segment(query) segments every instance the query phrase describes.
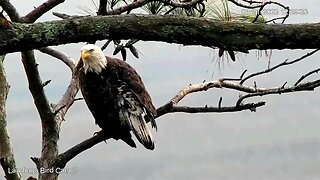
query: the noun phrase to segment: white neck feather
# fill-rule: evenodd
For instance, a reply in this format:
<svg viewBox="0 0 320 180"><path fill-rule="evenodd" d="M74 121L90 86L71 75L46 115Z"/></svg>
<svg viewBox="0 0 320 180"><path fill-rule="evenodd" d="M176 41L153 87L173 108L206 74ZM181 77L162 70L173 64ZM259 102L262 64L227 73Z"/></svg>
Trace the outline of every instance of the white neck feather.
<svg viewBox="0 0 320 180"><path fill-rule="evenodd" d="M107 65L107 60L103 53L102 55L103 56L94 54L93 56L84 61L84 71L86 74L89 70L90 71L97 73L100 73L104 67L105 68Z"/></svg>

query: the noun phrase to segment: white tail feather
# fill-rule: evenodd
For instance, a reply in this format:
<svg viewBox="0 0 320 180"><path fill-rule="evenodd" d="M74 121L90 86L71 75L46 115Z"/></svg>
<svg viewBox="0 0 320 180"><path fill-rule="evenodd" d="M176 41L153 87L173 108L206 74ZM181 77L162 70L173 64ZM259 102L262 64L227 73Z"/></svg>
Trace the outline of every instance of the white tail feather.
<svg viewBox="0 0 320 180"><path fill-rule="evenodd" d="M137 101L133 97L131 92L129 92L122 94L118 94L118 98L119 114L121 122L121 124L126 125L130 128L135 135L139 142L143 145L148 149L154 149L154 140L150 130L147 125L145 118L146 112L145 113L145 108ZM121 88L122 87L118 88L119 92L123 92Z"/></svg>
<svg viewBox="0 0 320 180"><path fill-rule="evenodd" d="M139 142L149 149L154 149L154 142L153 137L144 119L144 113L140 114L132 113L130 111L123 109L121 109L120 112L121 115L120 116L121 119L126 121L127 124L135 135ZM139 106L138 110L140 108Z"/></svg>

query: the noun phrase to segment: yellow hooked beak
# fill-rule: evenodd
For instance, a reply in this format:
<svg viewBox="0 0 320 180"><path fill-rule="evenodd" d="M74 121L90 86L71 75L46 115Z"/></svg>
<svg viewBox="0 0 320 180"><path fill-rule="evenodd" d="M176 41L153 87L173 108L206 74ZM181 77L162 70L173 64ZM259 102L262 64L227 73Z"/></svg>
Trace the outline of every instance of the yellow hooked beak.
<svg viewBox="0 0 320 180"><path fill-rule="evenodd" d="M82 50L81 53L81 58L84 62L91 54L91 52L87 50Z"/></svg>

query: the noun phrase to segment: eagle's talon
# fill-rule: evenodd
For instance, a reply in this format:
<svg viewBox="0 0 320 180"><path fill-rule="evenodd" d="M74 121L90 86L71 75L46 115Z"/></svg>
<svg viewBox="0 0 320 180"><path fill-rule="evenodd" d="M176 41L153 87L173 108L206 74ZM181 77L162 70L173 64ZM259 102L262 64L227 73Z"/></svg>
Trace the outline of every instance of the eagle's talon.
<svg viewBox="0 0 320 180"><path fill-rule="evenodd" d="M94 136L100 135L98 134L102 132L97 131L93 133L93 137ZM103 141L107 144L106 140Z"/></svg>
<svg viewBox="0 0 320 180"><path fill-rule="evenodd" d="M95 132L94 131L93 136L97 136L99 133L100 132Z"/></svg>

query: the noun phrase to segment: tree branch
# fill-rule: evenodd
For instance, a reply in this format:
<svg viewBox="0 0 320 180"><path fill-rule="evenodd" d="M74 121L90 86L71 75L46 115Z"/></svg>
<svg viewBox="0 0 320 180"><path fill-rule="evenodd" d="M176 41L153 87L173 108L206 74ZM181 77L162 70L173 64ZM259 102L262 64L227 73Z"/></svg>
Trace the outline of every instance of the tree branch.
<svg viewBox="0 0 320 180"><path fill-rule="evenodd" d="M78 78L78 71L80 67L80 63L77 64L79 64L76 68L75 65L75 61L70 57L69 57L64 53L48 47L44 47L46 48L40 48L39 50L42 52L52 56L60 60L67 65L70 69L72 73L72 77L68 87L62 98L59 101L57 105L55 105L53 111L55 115L55 120L57 123L58 129L58 133L60 130L61 124L68 109L70 108L74 101L74 99L79 89Z"/></svg>
<svg viewBox="0 0 320 180"><path fill-rule="evenodd" d="M10 17L11 21L15 22L19 22L20 20L18 12L14 6L8 1L10 0L0 0L0 5L3 9L8 15Z"/></svg>
<svg viewBox="0 0 320 180"><path fill-rule="evenodd" d="M107 5L108 1L106 0L99 0L99 7L97 13L97 15L102 15L106 13L107 11Z"/></svg>
<svg viewBox="0 0 320 180"><path fill-rule="evenodd" d="M60 51L58 51L52 48L48 47L43 47L45 48L40 48L39 51L41 51L41 52L52 56L60 60L70 68L71 72L73 72L75 67L75 61L70 57L66 54Z"/></svg>
<svg viewBox="0 0 320 180"><path fill-rule="evenodd" d="M102 131L101 131L97 133L92 137L76 145L58 156L56 163L56 167L59 167L63 168L69 161L82 152L92 147L97 144L110 138L105 136Z"/></svg>
<svg viewBox="0 0 320 180"><path fill-rule="evenodd" d="M189 113L211 113L216 112L214 113L233 112L237 112L245 110L249 110L255 112L257 107L260 107L265 105L265 102L259 102L255 103L252 103L242 104L239 106L235 106L215 107L209 107L207 106L203 107L199 107L179 106L173 106L169 109L167 110L158 108L157 111L157 118L168 113L180 112Z"/></svg>
<svg viewBox="0 0 320 180"><path fill-rule="evenodd" d="M117 8L106 12L104 15L118 15L124 12L130 11L137 8L141 7L146 4L153 1L154 0L136 0L131 3Z"/></svg>
<svg viewBox="0 0 320 180"><path fill-rule="evenodd" d="M255 111L256 108L265 105L265 102L260 102L256 103L250 103L241 105L237 107L236 106L228 107L223 107L219 108L215 107L194 107L178 106L174 106L168 111L163 110L165 109L158 108L156 113L160 113L156 118L168 113L178 112L195 113L217 112L234 112L238 111L247 110ZM58 156L56 163L56 167L61 167L61 168L65 167L68 162L79 154L97 144L110 138L105 136L101 130L100 132L96 133L96 135L76 145Z"/></svg>
<svg viewBox="0 0 320 180"><path fill-rule="evenodd" d="M249 75L243 78L240 82L240 84L242 84L249 79L263 74L266 74L274 70L279 68L280 67L293 64L303 60L308 57L309 57L319 51L320 49L315 49L317 50L313 50L313 51L306 54L294 60L288 62L288 60L286 60L281 63L274 66L263 71L257 72Z"/></svg>
<svg viewBox="0 0 320 180"><path fill-rule="evenodd" d="M75 100L75 97L78 92L79 88L79 83L78 74L79 68L83 65L80 63L78 63L76 67L73 69L72 73L72 77L68 87L66 91L63 96L58 103L54 108L55 112L56 110L57 112L55 116L55 119L58 125L59 131L60 131L61 124L64 119L66 113L71 106Z"/></svg>
<svg viewBox="0 0 320 180"><path fill-rule="evenodd" d="M320 45L320 23L308 24L296 24L292 25L278 24L273 24L269 25L249 23L227 22L217 21L209 19L173 16L147 15L114 15L116 16L92 17L81 17L49 22L30 24L14 24L12 29L0 29L0 54L25 50L30 49L37 49L46 46L56 45L68 43L83 42L106 39L138 39L148 41L161 41L171 43L178 43L186 45L194 45L213 46L240 51L245 51L249 49L295 49L318 48Z"/></svg>
<svg viewBox="0 0 320 180"><path fill-rule="evenodd" d="M169 5L173 7L175 7L188 8L193 7L199 3L201 3L204 1L202 0L195 0L181 1L165 0L158 0L161 2L165 5Z"/></svg>
<svg viewBox="0 0 320 180"><path fill-rule="evenodd" d="M5 175L6 180L20 180L19 174L17 173L12 170L16 170L16 166L15 162L14 155L10 142L10 138L6 127L7 123L6 118L6 101L9 90L9 86L7 83L5 71L3 65L3 63L5 56L0 56L0 165L1 165Z"/></svg>
<svg viewBox="0 0 320 180"><path fill-rule="evenodd" d="M40 116L42 127L42 146L41 157L39 163L39 167L52 167L51 161L55 159L58 153L57 144L59 137L59 132L58 134L59 129L55 120L55 117L44 92L38 69L38 65L35 60L33 51L29 51L25 52L22 52L22 60L26 73L29 85L29 89L32 95L37 109ZM47 173L39 173L40 179L52 179L47 177L53 176L53 174Z"/></svg>
<svg viewBox="0 0 320 180"><path fill-rule="evenodd" d="M244 95L239 98L236 104L237 106L241 105L242 101L245 99L252 97L259 96L263 96L272 94L276 94L289 93L301 91L312 91L316 88L320 86L320 80L317 80L308 82L302 83L299 84L299 85L287 87L286 89L284 86L285 84L281 86L282 87L264 89L256 88L256 92Z"/></svg>
<svg viewBox="0 0 320 180"><path fill-rule="evenodd" d="M320 70L320 68L318 68L314 70L309 72L304 75L303 75L298 79L294 85L295 86L296 86L300 83L306 78L311 75L319 72Z"/></svg>
<svg viewBox="0 0 320 180"><path fill-rule="evenodd" d="M238 111L247 110L255 111L256 108L265 105L265 102L251 103L245 104L238 106L224 107L218 106L220 107L196 107L177 106L175 105L187 95L195 92L204 91L214 87L220 88L227 87L231 89L235 89L239 90L240 89L247 92L249 88L235 83L225 82L222 80L217 80L219 81L214 81L201 83L187 86L187 87L181 90L166 104L162 106L157 109L157 118L165 114L175 112L199 113L212 112L234 112ZM101 130L98 134L76 145L65 152L59 155L56 163L58 167L63 167L73 158L77 155L86 150L97 144L110 138L111 137L104 137ZM253 88L251 88L252 93L253 92Z"/></svg>
<svg viewBox="0 0 320 180"><path fill-rule="evenodd" d="M262 2L260 2L254 3L259 5L252 5L249 3L251 5L248 5L238 2L238 0L227 0L230 2L234 4L239 7L250 9L260 8L262 5L261 6Z"/></svg>
<svg viewBox="0 0 320 180"><path fill-rule="evenodd" d="M64 2L66 0L48 0L42 4L41 5L30 12L24 17L20 18L22 19L22 22L28 23L32 23L36 21L37 19L50 10L56 6Z"/></svg>

